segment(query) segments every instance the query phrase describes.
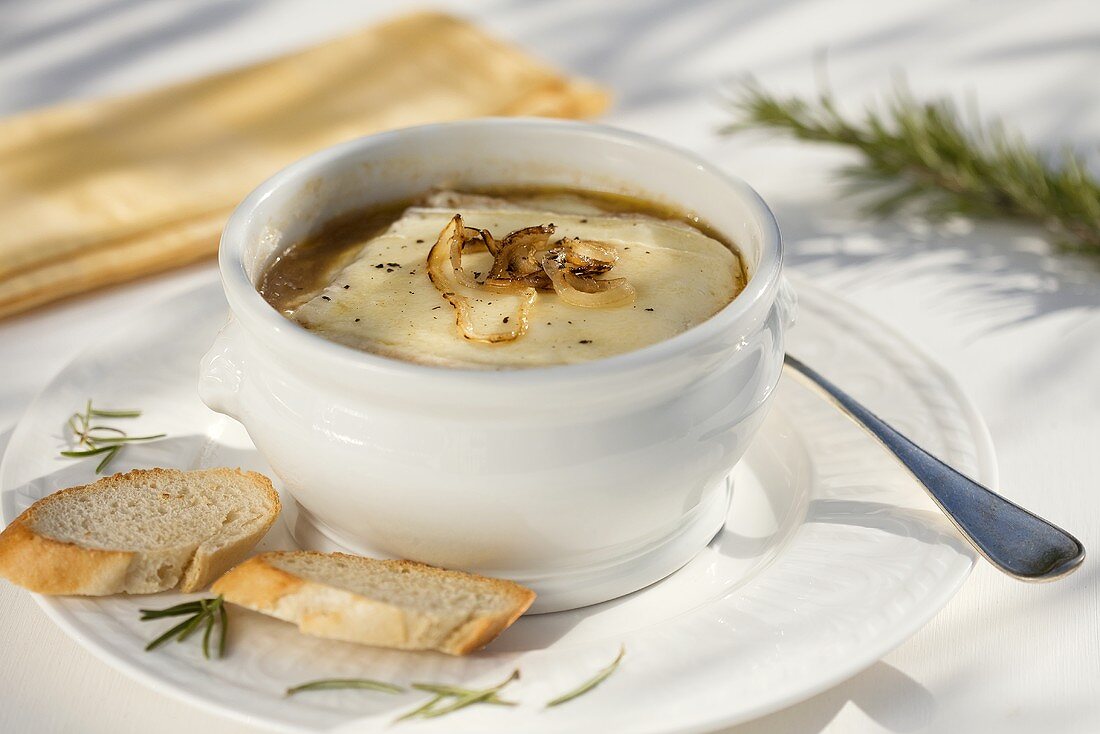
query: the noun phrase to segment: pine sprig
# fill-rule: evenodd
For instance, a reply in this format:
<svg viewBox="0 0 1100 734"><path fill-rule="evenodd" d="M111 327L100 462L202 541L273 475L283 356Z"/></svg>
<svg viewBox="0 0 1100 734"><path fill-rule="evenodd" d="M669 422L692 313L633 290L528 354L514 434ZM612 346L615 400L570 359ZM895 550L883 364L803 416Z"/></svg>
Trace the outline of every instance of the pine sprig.
<svg viewBox="0 0 1100 734"><path fill-rule="evenodd" d="M1057 245L1100 256L1100 182L1088 172L1083 156L1068 147L1050 155L1031 148L1022 137L997 122L985 123L976 119L967 124L954 101L946 98L921 103L901 84L882 108L869 107L859 119L843 116L830 94L821 94L815 102L773 95L751 80L743 83L730 102L739 119L722 130L727 133L748 129L765 129L782 132L800 140L844 145L860 152L863 160L841 170L848 193L882 192L866 207L868 213L880 217L908 210L938 221L951 216L1010 219L1040 225L1052 233Z"/></svg>

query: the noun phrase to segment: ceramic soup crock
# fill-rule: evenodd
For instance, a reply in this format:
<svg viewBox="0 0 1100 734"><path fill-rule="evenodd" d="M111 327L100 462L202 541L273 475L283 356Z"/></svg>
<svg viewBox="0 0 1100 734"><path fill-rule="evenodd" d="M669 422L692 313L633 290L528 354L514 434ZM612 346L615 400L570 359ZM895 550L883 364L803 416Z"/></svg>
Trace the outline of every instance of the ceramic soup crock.
<svg viewBox="0 0 1100 734"><path fill-rule="evenodd" d="M312 154L263 182L233 213L220 240L220 272L232 317L201 364L200 394L208 406L240 421L300 509L294 534L303 545L409 559L516 580L536 590L535 613L599 603L654 583L686 563L712 539L725 521L731 496L730 473L760 426L782 369L784 330L789 324L794 302L781 278L782 256L779 228L767 206L749 186L685 152L641 136L597 125L533 119L485 119L417 127L366 137ZM693 213L738 246L751 276L744 291L710 320L665 341L630 353L574 365L492 371L425 366L370 354L327 341L279 315L255 288L272 258L331 219L351 210L411 198L435 187L506 186L510 184L578 187L633 195Z"/></svg>

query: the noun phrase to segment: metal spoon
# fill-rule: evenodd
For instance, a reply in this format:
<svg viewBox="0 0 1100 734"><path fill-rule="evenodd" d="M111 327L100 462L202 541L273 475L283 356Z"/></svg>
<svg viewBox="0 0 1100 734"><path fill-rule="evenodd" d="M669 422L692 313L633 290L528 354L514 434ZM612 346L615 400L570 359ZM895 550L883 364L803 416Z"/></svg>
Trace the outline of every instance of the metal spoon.
<svg viewBox="0 0 1100 734"><path fill-rule="evenodd" d="M918 481L966 539L991 563L1005 573L1020 580L1037 582L1054 580L1070 574L1082 564L1086 553L1082 544L1070 534L959 473L909 440L822 376L789 354L785 359L785 366L805 383L822 393L844 413L874 437L900 461Z"/></svg>

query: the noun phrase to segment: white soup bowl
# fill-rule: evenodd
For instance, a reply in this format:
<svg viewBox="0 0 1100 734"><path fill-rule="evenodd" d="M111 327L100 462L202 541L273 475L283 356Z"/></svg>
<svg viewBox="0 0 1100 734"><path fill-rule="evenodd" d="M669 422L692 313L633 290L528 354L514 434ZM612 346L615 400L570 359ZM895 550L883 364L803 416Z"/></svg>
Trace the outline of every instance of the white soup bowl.
<svg viewBox="0 0 1100 734"><path fill-rule="evenodd" d="M295 534L303 545L402 558L517 580L539 593L533 612L553 611L597 603L641 588L678 569L706 545L725 522L730 496L729 475L763 420L782 367L784 333L794 305L781 277L782 246L774 216L752 188L692 155L646 137L596 125L533 119L483 119L405 129L358 139L316 153L284 169L259 186L231 215L220 243L220 270L232 317L201 364L200 393L207 405L240 421L300 508ZM690 212L737 245L750 273L746 289L711 319L668 340L622 355L574 365L492 371L425 366L362 352L323 339L281 316L256 292L262 273L273 257L345 212L413 197L438 186L477 187L511 185L567 186L632 195Z"/></svg>

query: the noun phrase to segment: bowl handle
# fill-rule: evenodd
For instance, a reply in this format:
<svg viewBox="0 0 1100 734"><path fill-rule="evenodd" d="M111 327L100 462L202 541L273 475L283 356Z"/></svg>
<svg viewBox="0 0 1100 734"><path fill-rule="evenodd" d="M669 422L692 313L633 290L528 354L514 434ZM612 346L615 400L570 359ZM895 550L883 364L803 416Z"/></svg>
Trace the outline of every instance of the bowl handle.
<svg viewBox="0 0 1100 734"><path fill-rule="evenodd" d="M212 410L240 420L240 394L244 379L244 361L240 352L242 334L238 322L232 316L219 333L211 347L201 360L198 389L201 400Z"/></svg>
<svg viewBox="0 0 1100 734"><path fill-rule="evenodd" d="M782 324L785 329L789 329L795 325L797 319L798 301L796 292L790 284L789 280L784 275L780 278L778 291L776 299L776 306Z"/></svg>

